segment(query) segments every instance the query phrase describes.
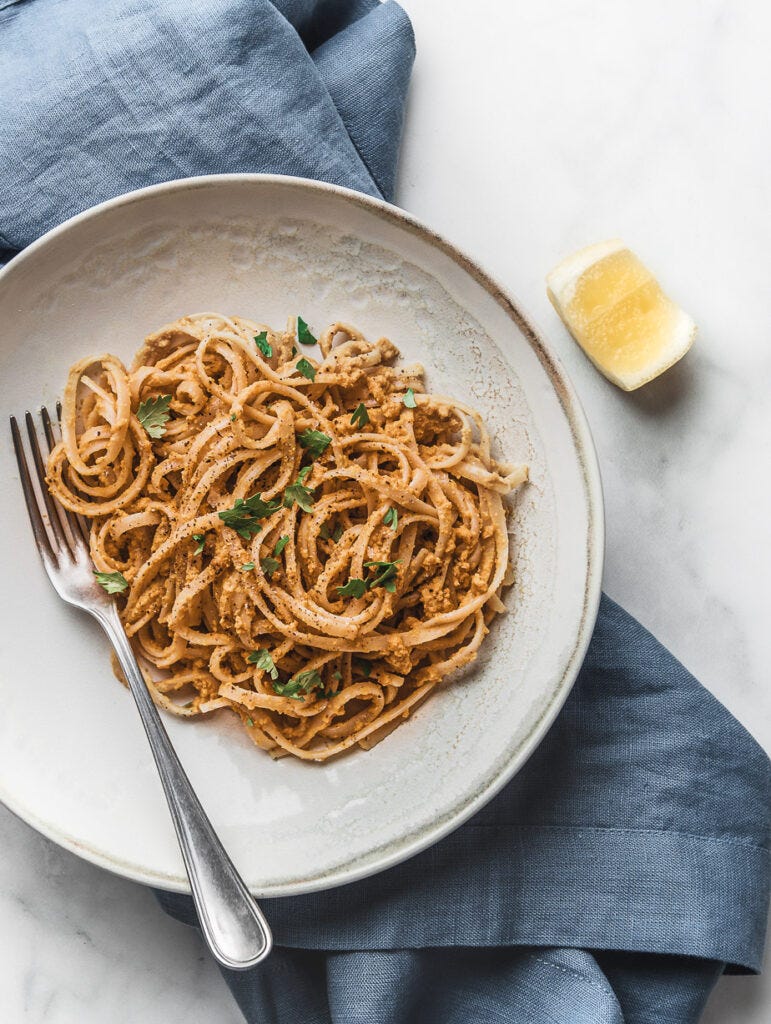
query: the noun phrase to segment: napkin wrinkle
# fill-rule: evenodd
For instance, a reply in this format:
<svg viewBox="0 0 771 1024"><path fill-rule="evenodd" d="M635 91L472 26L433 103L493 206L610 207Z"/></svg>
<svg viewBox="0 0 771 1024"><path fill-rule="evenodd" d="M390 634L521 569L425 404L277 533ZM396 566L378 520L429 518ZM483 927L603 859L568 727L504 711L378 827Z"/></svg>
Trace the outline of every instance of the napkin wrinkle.
<svg viewBox="0 0 771 1024"><path fill-rule="evenodd" d="M271 956L269 971L263 966L243 972L222 971L249 1024L280 1020L284 1024L428 1024L514 1024L677 1024L696 1024L711 991L726 966L722 961L689 957L552 947L429 947L420 949L311 951L276 945ZM170 915L191 926L198 924L189 898L158 891L159 902ZM478 900L477 913L484 914L484 899ZM274 901L264 901L269 917ZM444 922L452 921L452 912L445 910ZM369 912L376 917L379 909L373 904Z"/></svg>
<svg viewBox="0 0 771 1024"><path fill-rule="evenodd" d="M549 734L507 789L479 812L474 821L514 821L521 824L593 827L649 829L736 842L769 849L768 799L769 759L758 743L667 649L607 596L603 595L590 651L573 693ZM613 779L608 799L598 799L598 779ZM754 794L754 799L737 800L737 793Z"/></svg>
<svg viewBox="0 0 771 1024"><path fill-rule="evenodd" d="M275 7L294 28L302 40L307 49L311 52L337 34L350 27L369 14L380 5L381 0L272 0Z"/></svg>
<svg viewBox="0 0 771 1024"><path fill-rule="evenodd" d="M227 972L226 979L250 1024L267 1021L310 1024L464 1024L612 1024L642 1024L643 1018L626 1014L595 958L576 949L497 950L459 949L449 951L432 949L380 952L337 952L311 963L306 952L278 948L273 954L280 964L267 980L257 967L244 973ZM660 1017L658 1024L671 1018Z"/></svg>
<svg viewBox="0 0 771 1024"><path fill-rule="evenodd" d="M564 1024L625 1024L618 1001L591 955L576 950L494 951L459 949L449 952L428 949L369 954L364 958L358 953L335 954L328 959L328 997L332 1020L364 1024L468 1024L500 1024L504 1021Z"/></svg>
<svg viewBox="0 0 771 1024"><path fill-rule="evenodd" d="M587 823L580 828L589 832L628 835L626 836L642 835L669 835L700 842L735 845L767 853L770 849L767 845L747 839L698 834L668 827L654 828L621 827ZM554 832L575 833L576 825L558 825L518 822L517 827L531 827ZM470 820L465 827L480 829L495 829L500 827L499 823Z"/></svg>
<svg viewBox="0 0 771 1024"><path fill-rule="evenodd" d="M269 0L227 0L214 6L203 0L106 0L95 6L88 0L70 0L65 4L37 0L0 20L4 58L0 63L0 228L3 249L18 251L54 225L90 206L132 189L177 177L240 171L282 173L329 181L375 196L382 195L332 98L319 68L292 26ZM391 26L390 42L377 49L371 27L363 34L368 44L358 47L353 35L339 45L339 59L352 64L369 54L376 69L401 44L403 52L392 74L371 77L360 100L368 113L361 116L345 108L358 144L387 189L394 180L398 148L374 143L380 129L393 132L411 64L409 21L396 3L390 2L384 23ZM322 49L318 62L340 96L330 60Z"/></svg>
<svg viewBox="0 0 771 1024"><path fill-rule="evenodd" d="M312 56L355 147L384 198L392 199L395 187L398 151L402 134L406 96L415 54L415 42L410 21L398 5L388 0L384 4L377 3L369 14L334 35L314 51Z"/></svg>
<svg viewBox="0 0 771 1024"><path fill-rule="evenodd" d="M648 954L644 956L623 952L614 951L595 953L595 959L614 992L623 1012L624 1024L696 1024L702 1013L711 992L724 970L726 964L713 960Z"/></svg>

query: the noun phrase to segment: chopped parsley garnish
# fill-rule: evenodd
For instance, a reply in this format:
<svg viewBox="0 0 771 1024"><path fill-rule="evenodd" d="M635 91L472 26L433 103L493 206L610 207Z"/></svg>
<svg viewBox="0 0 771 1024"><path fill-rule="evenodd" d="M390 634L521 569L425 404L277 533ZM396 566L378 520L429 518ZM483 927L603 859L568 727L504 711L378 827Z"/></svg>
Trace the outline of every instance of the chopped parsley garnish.
<svg viewBox="0 0 771 1024"><path fill-rule="evenodd" d="M285 491L284 500L284 506L290 509L295 502L302 510L308 512L312 511L313 503L313 489L304 486L304 482L312 467L307 466L300 469L296 482L288 486Z"/></svg>
<svg viewBox="0 0 771 1024"><path fill-rule="evenodd" d="M281 683L274 680L273 689L278 695L297 700L304 700L300 693L309 693L314 689L324 690L324 683L317 669L313 669L300 672L285 683Z"/></svg>
<svg viewBox="0 0 771 1024"><path fill-rule="evenodd" d="M332 673L332 676L333 680L338 681L338 682L342 680L342 674L337 670Z"/></svg>
<svg viewBox="0 0 771 1024"><path fill-rule="evenodd" d="M311 669L299 673L293 677L292 681L299 683L300 687L306 692L310 692L313 688L323 688L323 681L317 669Z"/></svg>
<svg viewBox="0 0 771 1024"><path fill-rule="evenodd" d="M127 590L129 585L122 573L118 572L107 573L95 571L94 574L96 580L104 589L109 594L122 593Z"/></svg>
<svg viewBox="0 0 771 1024"><path fill-rule="evenodd" d="M273 681L273 689L276 694L293 700L300 701L305 699L297 694L300 688L298 684L292 680L285 683Z"/></svg>
<svg viewBox="0 0 771 1024"><path fill-rule="evenodd" d="M276 559L267 555L266 557L260 560L261 567L264 573L269 579L280 567L280 562Z"/></svg>
<svg viewBox="0 0 771 1024"><path fill-rule="evenodd" d="M204 549L205 543L205 534L193 534L192 537L198 543L194 551L194 555L198 555L202 553Z"/></svg>
<svg viewBox="0 0 771 1024"><path fill-rule="evenodd" d="M350 596L356 598L361 598L368 588L367 584L364 580L357 578L349 578L348 582L343 586L338 586L336 589L341 596Z"/></svg>
<svg viewBox="0 0 771 1024"><path fill-rule="evenodd" d="M268 502L263 501L260 492L245 500L238 498L232 508L219 512L219 517L225 524L233 529L243 538L248 540L262 529L259 520L266 518L280 508L281 504L278 499Z"/></svg>
<svg viewBox="0 0 771 1024"><path fill-rule="evenodd" d="M291 357L294 357L297 353L297 347L293 345L292 348L291 353Z"/></svg>
<svg viewBox="0 0 771 1024"><path fill-rule="evenodd" d="M253 338L258 349L266 358L270 358L273 354L273 349L267 339L267 331L263 331Z"/></svg>
<svg viewBox="0 0 771 1024"><path fill-rule="evenodd" d="M252 561L240 565L240 571L245 572L249 571L254 570L256 564Z"/></svg>
<svg viewBox="0 0 771 1024"><path fill-rule="evenodd" d="M378 586L382 586L390 593L395 593L396 585L397 566L400 560L391 562L387 561L368 561L364 563L364 567L378 569L374 578L368 582L369 589L373 589Z"/></svg>
<svg viewBox="0 0 771 1024"><path fill-rule="evenodd" d="M166 424L170 417L169 408L171 400L171 394L150 398L140 404L137 411L138 420L151 438L157 439L163 436L166 430Z"/></svg>
<svg viewBox="0 0 771 1024"><path fill-rule="evenodd" d="M403 404L408 408L412 409L416 408L416 402L414 392L412 388L408 388L403 398Z"/></svg>
<svg viewBox="0 0 771 1024"><path fill-rule="evenodd" d="M233 422L237 419L235 418L237 418L235 413L232 413L230 416L230 421Z"/></svg>
<svg viewBox="0 0 771 1024"><path fill-rule="evenodd" d="M250 653L247 657L247 662L256 666L266 672L270 677L274 681L278 679L279 674L271 655L267 649L261 648Z"/></svg>
<svg viewBox="0 0 771 1024"><path fill-rule="evenodd" d="M389 507L384 515L383 520L384 525L390 526L393 531L396 531L398 527L398 510L394 507Z"/></svg>
<svg viewBox="0 0 771 1024"><path fill-rule="evenodd" d="M315 380L316 370L312 364L303 356L297 363L295 369L303 376L312 382Z"/></svg>
<svg viewBox="0 0 771 1024"><path fill-rule="evenodd" d="M310 331L307 324L299 315L297 318L297 338L300 343L306 345L312 345L316 344L317 340Z"/></svg>
<svg viewBox="0 0 771 1024"><path fill-rule="evenodd" d="M269 578L282 566L278 558L291 538L287 535L283 535L276 543L273 550L274 557L267 556L259 561L265 575Z"/></svg>
<svg viewBox="0 0 771 1024"><path fill-rule="evenodd" d="M339 542L344 532L343 527L339 524L335 526L335 527L332 533L332 539L335 544Z"/></svg>
<svg viewBox="0 0 771 1024"><path fill-rule="evenodd" d="M253 728L254 726L254 722L251 718L247 718L246 721L246 725L247 723L248 727Z"/></svg>
<svg viewBox="0 0 771 1024"><path fill-rule="evenodd" d="M392 561L373 561L364 562L365 568L376 570L375 575L367 580L356 578L349 578L348 582L342 587L336 587L337 591L343 596L362 597L366 591L381 586L390 593L395 593L396 586L397 566L400 560Z"/></svg>
<svg viewBox="0 0 771 1024"><path fill-rule="evenodd" d="M372 666L372 662L367 659L356 656L352 659L353 666L358 669L365 678L370 678Z"/></svg>
<svg viewBox="0 0 771 1024"><path fill-rule="evenodd" d="M350 423L362 428L371 421L366 408L363 403L359 403L351 417Z"/></svg>
<svg viewBox="0 0 771 1024"><path fill-rule="evenodd" d="M323 432L308 428L298 435L298 439L301 446L308 451L314 459L320 457L324 452L331 442L331 438Z"/></svg>
<svg viewBox="0 0 771 1024"><path fill-rule="evenodd" d="M282 552L288 543L290 538L286 535L279 538L275 545L273 553L277 558Z"/></svg>

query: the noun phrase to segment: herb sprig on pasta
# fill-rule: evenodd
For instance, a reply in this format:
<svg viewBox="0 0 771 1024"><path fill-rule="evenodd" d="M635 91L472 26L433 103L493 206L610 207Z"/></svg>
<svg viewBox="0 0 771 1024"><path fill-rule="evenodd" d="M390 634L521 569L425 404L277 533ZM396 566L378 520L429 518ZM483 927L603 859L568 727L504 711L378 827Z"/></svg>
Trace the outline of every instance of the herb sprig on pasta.
<svg viewBox="0 0 771 1024"><path fill-rule="evenodd" d="M351 325L335 322L316 338L305 321L292 318L284 332L240 318L204 313L183 318L148 336L129 370L111 354L83 359L72 367L64 394L61 439L48 460L48 487L65 506L89 519L91 551L99 583L120 596L121 616L156 702L177 715L196 718L227 708L237 714L254 743L275 755L323 761L357 744L367 749L394 729L452 672L475 658L509 580L504 497L527 479L527 466L496 463L481 416L463 403L425 392L421 366L396 367L397 349L385 337L371 343ZM307 347L298 361L297 343Z"/></svg>

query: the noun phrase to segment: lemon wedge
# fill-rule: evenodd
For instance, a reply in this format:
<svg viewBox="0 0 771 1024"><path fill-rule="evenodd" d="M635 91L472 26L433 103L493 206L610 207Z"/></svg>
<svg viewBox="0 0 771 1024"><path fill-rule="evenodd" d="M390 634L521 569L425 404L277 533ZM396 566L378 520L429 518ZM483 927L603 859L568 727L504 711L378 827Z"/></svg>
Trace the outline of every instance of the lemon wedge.
<svg viewBox="0 0 771 1024"><path fill-rule="evenodd" d="M547 277L547 290L550 299L572 335L598 369L610 380L624 390L631 391L657 377L681 358L691 346L697 330L694 320L665 295L655 278L637 257L619 240L611 240L586 247L561 262Z"/></svg>

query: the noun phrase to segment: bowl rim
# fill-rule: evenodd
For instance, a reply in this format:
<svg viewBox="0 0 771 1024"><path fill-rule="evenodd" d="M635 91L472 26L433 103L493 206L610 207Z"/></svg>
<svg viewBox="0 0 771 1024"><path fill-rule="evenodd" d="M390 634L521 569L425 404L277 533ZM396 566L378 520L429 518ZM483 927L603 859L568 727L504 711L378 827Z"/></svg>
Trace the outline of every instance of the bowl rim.
<svg viewBox="0 0 771 1024"><path fill-rule="evenodd" d="M599 609L605 542L603 491L596 449L584 410L564 367L522 306L478 260L474 259L420 219L389 202L337 184L289 175L258 173L206 174L170 180L132 190L104 201L66 219L29 244L0 269L0 284L60 235L107 212L165 194L229 185L272 185L334 195L412 233L448 257L488 293L514 323L536 355L549 378L568 423L579 463L587 502L586 572L581 617L572 650L550 701L524 741L500 771L461 806L402 843L392 842L388 852L373 851L363 859L306 882L251 889L258 896L280 897L322 891L350 883L384 871L420 853L460 827L490 801L519 772L542 741L572 689L589 645ZM38 819L34 813L20 805L0 787L0 803L48 839L85 860L122 877L166 891L190 894L187 876L172 876L123 861L93 848L56 827Z"/></svg>

